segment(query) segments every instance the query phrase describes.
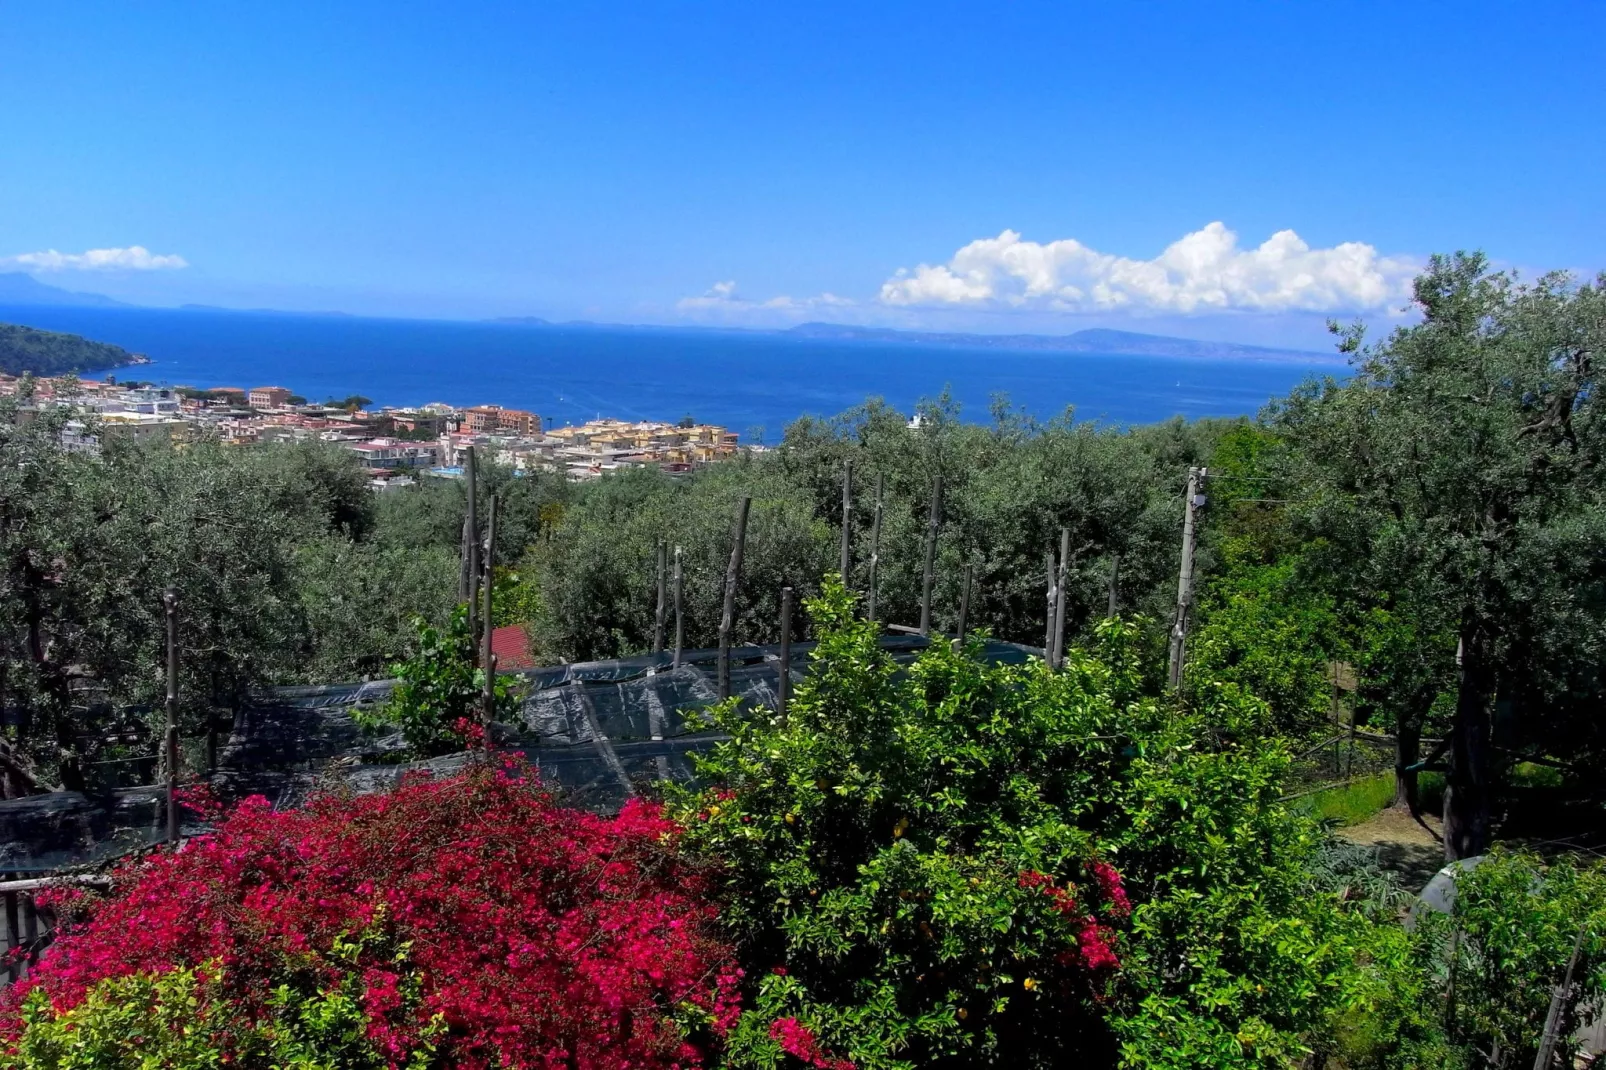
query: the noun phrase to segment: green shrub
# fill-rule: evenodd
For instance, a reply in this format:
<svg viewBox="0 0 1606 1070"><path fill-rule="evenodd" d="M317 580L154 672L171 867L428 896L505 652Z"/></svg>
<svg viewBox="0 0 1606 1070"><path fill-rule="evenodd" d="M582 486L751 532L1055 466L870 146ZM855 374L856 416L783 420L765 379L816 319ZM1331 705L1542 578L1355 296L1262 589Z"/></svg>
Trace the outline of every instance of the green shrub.
<svg viewBox="0 0 1606 1070"><path fill-rule="evenodd" d="M1574 975L1579 997L1565 1005L1560 1026L1559 1065L1572 1066L1571 1033L1606 1009L1606 866L1598 862L1587 866L1565 857L1547 863L1532 853L1495 849L1472 871L1459 876L1451 914L1426 914L1417 928L1424 970L1446 978L1453 991L1446 1013L1454 1041L1493 1065L1532 1066L1554 988L1561 982L1574 947L1583 933Z"/></svg>
<svg viewBox="0 0 1606 1070"><path fill-rule="evenodd" d="M370 726L393 726L400 729L411 753L420 758L458 751L479 738L485 671L476 667L477 638L469 629L466 606L460 605L453 613L447 628L437 629L421 617L414 620L418 647L411 658L392 667L397 682L388 702L375 713L358 715ZM498 711L511 708L514 700L507 676L497 675L492 683Z"/></svg>
<svg viewBox="0 0 1606 1070"><path fill-rule="evenodd" d="M1320 826L1280 800L1290 762L1286 747L1249 731L1266 720L1265 705L1232 682L1196 681L1189 710L1144 692L1137 630L1113 620L1100 628L1095 648L1069 650L1061 673L1039 664L993 667L939 642L904 672L879 649L876 626L859 621L839 584L810 606L820 642L785 723L721 708L715 715L732 737L700 765L708 789L680 792L672 801L693 845L725 863L724 906L749 970L752 1007L731 1039L729 1062L740 1067L774 1067L785 1057L777 1032L800 1024L819 1042L824 1064L846 1057L865 1070L921 1066L948 1059L1026 1067L1116 1063L1132 1067L1292 1067L1330 1040L1376 926L1312 876ZM1045 922L1020 877L1035 871L1086 897L1093 858L1118 867L1135 908L1125 932L1111 938L1120 970L1081 976L1063 965L1077 950L1075 934Z"/></svg>

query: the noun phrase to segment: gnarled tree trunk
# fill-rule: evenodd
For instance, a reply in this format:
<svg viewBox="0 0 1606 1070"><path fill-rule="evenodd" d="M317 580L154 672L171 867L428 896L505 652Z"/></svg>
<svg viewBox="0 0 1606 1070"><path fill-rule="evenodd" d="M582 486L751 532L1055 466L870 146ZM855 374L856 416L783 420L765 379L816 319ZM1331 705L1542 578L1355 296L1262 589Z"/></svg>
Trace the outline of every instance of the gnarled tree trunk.
<svg viewBox="0 0 1606 1070"><path fill-rule="evenodd" d="M1492 724L1493 682L1492 650L1486 626L1476 622L1462 626L1458 692L1450 745L1447 783L1444 800L1444 842L1446 858L1453 861L1485 853L1489 842L1491 807L1490 756Z"/></svg>

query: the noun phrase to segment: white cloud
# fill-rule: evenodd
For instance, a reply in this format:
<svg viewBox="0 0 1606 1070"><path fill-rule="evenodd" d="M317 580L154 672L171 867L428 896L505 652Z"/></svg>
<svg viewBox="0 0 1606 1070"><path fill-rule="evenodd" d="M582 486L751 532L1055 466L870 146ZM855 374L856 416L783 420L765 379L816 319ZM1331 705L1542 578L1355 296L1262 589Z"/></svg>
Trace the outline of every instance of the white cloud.
<svg viewBox="0 0 1606 1070"><path fill-rule="evenodd" d="M184 268L189 265L182 256L154 254L144 247L138 245L124 248L92 249L80 254L62 253L54 249L0 258L0 264L28 271L52 272L73 270L80 271L100 271L123 270L141 271Z"/></svg>
<svg viewBox="0 0 1606 1070"><path fill-rule="evenodd" d="M744 322L806 317L823 309L839 309L856 305L855 301L828 293L806 298L798 298L782 295L757 302L738 295L734 279L716 283L701 296L681 298L676 304L677 311L699 318Z"/></svg>
<svg viewBox="0 0 1606 1070"><path fill-rule="evenodd" d="M1077 312L1156 312L1185 314L1214 311L1337 312L1384 308L1408 297L1410 281L1421 265L1409 258L1380 256L1372 245L1350 241L1325 249L1312 249L1292 230L1279 231L1255 249L1240 249L1236 234L1218 221L1179 239L1150 261L1101 253L1069 238L1043 244L1025 240L1013 230L963 246L947 263L900 270L880 287L879 301L891 306L962 307Z"/></svg>

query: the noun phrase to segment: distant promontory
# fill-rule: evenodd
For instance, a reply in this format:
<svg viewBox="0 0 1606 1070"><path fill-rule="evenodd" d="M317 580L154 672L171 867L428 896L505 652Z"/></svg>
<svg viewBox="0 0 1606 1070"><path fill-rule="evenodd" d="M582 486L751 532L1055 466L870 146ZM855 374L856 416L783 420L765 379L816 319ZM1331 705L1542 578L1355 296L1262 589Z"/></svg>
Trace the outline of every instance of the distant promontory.
<svg viewBox="0 0 1606 1070"><path fill-rule="evenodd" d="M789 329L791 335L821 339L972 348L987 348L1220 360L1225 359L1271 361L1337 361L1333 354L1154 335L1110 329L1087 329L1067 335L953 333L914 331L824 323L805 323Z"/></svg>
<svg viewBox="0 0 1606 1070"><path fill-rule="evenodd" d="M145 359L118 346L88 339L76 335L40 330L20 325L0 324L0 373L15 375L31 373L37 376L50 376L98 371L136 363L145 363Z"/></svg>

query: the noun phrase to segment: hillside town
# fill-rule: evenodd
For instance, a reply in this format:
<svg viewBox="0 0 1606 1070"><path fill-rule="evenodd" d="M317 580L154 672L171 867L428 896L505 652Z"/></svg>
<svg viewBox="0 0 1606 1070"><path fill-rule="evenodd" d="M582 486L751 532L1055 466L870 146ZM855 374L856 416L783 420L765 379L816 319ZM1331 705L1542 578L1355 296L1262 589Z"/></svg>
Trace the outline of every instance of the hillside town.
<svg viewBox="0 0 1606 1070"><path fill-rule="evenodd" d="M0 396L22 395L24 414L50 406L67 406L74 412L62 435L68 449L98 452L107 439L181 441L206 434L232 445L266 445L314 440L339 444L357 454L377 491L410 487L422 476L459 478L466 447L518 472L555 471L574 481L585 481L622 468L656 467L670 474L683 474L738 453L739 435L721 426L695 423L688 418L675 423L598 418L577 426L547 427L536 413L492 404L460 407L438 402L416 407L375 407L363 396L312 404L283 386L196 388L119 382L112 375L103 379L0 377Z"/></svg>

